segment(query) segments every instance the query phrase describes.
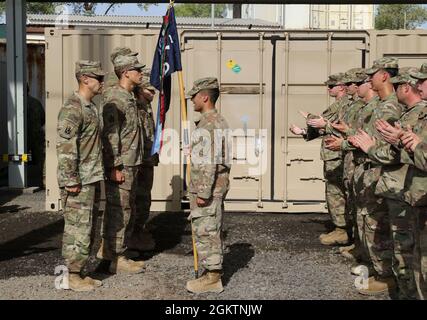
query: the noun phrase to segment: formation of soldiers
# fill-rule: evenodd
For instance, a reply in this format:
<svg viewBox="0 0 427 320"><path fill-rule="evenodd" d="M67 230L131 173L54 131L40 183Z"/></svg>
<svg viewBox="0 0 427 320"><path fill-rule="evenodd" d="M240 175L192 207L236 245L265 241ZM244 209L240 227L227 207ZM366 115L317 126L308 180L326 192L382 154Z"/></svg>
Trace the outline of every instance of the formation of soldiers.
<svg viewBox="0 0 427 320"><path fill-rule="evenodd" d="M319 116L301 111L306 120L307 128L290 125L291 133L302 136L308 141L322 136L321 158L324 162L324 173L326 184L326 198L331 219L335 227L333 231L320 235L320 242L325 245L340 245L339 251L345 256L356 261L350 270L355 275L368 276L367 281L357 289L361 294L374 295L386 292L393 293L400 299L425 299L427 294L427 131L427 63L418 68L399 68L397 58L385 57L375 61L370 69L354 68L344 73L332 74L325 83L328 87L328 94L336 100Z"/></svg>
<svg viewBox="0 0 427 320"><path fill-rule="evenodd" d="M79 291L90 291L102 285L101 281L83 274L83 269L88 259L94 241L96 220L99 209L101 181L105 184L106 205L104 213L101 233L102 241L96 257L109 262L109 273L139 273L144 271L145 262L136 260L142 251L153 250L155 246L154 239L145 227L150 211L154 171L159 162L158 154L151 155L155 128L151 104L156 92L150 83L150 72L138 61L137 54L126 47L118 47L111 53L111 61L114 66L114 74L108 74L102 70L100 62L83 60L76 62L75 74L79 87L65 102L58 115L57 133L58 183L60 188L65 223L62 252L69 272L68 289ZM230 165L226 164L223 157L223 161L207 162L191 162L189 194L191 211L189 218L192 222L196 245L200 260L206 272L199 278L188 282L186 288L193 293L223 291L221 279L223 255L222 230L222 218L225 196L228 190ZM202 114L196 129L208 131L213 147L215 130L227 129L228 125L221 115L215 111L215 103L219 95L219 86L216 78L204 78L196 81L187 96L193 101L195 111ZM201 136L192 142L192 149L196 150L200 144L205 146L206 142ZM99 108L92 100L97 95L102 95Z"/></svg>

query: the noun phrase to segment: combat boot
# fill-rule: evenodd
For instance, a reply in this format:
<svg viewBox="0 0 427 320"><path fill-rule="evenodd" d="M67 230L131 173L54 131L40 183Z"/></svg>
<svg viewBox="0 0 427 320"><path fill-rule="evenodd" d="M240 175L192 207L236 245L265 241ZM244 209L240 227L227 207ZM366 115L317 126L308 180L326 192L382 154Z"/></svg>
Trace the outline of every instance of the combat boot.
<svg viewBox="0 0 427 320"><path fill-rule="evenodd" d="M95 279L92 278L88 276L87 275L84 279L84 281L87 281L92 284L96 287L101 287L103 283L102 282L102 281Z"/></svg>
<svg viewBox="0 0 427 320"><path fill-rule="evenodd" d="M223 291L222 281L221 278L222 272L218 270L219 271L208 271L198 279L188 281L186 285L186 289L191 292L197 294L209 292L220 293Z"/></svg>
<svg viewBox="0 0 427 320"><path fill-rule="evenodd" d="M84 280L81 278L80 274L76 273L71 273L69 274L68 283L68 288L64 288L64 289L68 289L79 292L83 292L90 291L94 290L97 286L94 282L89 280L87 276Z"/></svg>
<svg viewBox="0 0 427 320"><path fill-rule="evenodd" d="M114 274L119 273L140 273L144 271L145 265L143 261L134 261L125 257L126 256L118 256L118 257L112 260L109 269L110 272Z"/></svg>
<svg viewBox="0 0 427 320"><path fill-rule="evenodd" d="M346 230L340 228L336 228L334 231L325 236L320 239L320 242L324 245L346 244L347 244L349 240Z"/></svg>
<svg viewBox="0 0 427 320"><path fill-rule="evenodd" d="M367 288L359 288L357 289L359 293L363 295L367 295L371 296L380 295L385 293L389 293L395 290L396 286L396 282L395 282L394 278L390 277L386 278L379 278L377 279L373 276L368 278Z"/></svg>

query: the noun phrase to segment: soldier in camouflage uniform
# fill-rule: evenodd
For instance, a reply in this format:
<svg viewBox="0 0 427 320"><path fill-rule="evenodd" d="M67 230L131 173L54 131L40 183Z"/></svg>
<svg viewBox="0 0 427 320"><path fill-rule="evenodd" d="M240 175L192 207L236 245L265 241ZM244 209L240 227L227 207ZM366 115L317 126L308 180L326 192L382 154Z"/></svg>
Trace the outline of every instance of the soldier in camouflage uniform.
<svg viewBox="0 0 427 320"><path fill-rule="evenodd" d="M95 222L99 205L100 187L100 181L104 180L102 157L101 132L97 107L92 101L93 97L101 92L103 84L103 78L105 74L101 69L99 61L77 61L75 73L79 84L79 89L66 100L58 115L57 135L58 183L60 188L65 222L63 240L62 253L70 273L69 278L69 289L77 291L88 291L103 284L98 280L94 280L89 277L81 278L81 272L88 258L93 241L94 235Z"/></svg>
<svg viewBox="0 0 427 320"><path fill-rule="evenodd" d="M407 180L409 165L401 163L401 154L402 150L399 137L403 134L403 128L412 127L418 120L419 114L427 105L422 99L416 87L417 79L410 76L409 71L416 71L416 68L403 68L399 70L399 75L390 80L396 87L396 93L399 101L407 108L395 126L383 121L377 121L376 127L384 139L377 142L366 136L363 148L373 160L383 164L383 169L376 187L376 194L381 195L386 199L391 227L391 232L394 242L393 269L398 285L398 294L400 299L415 299L416 291L414 275L412 266L413 262L414 230L414 214L411 205L405 201L404 195L411 185Z"/></svg>
<svg viewBox="0 0 427 320"><path fill-rule="evenodd" d="M228 157L228 139L224 138L221 134L227 135L228 123L216 110L215 103L219 95L219 86L216 78L203 78L194 82L194 86L188 93L194 105L194 110L201 113L201 118L192 136L191 171L190 175L189 194L191 212L190 217L195 237L196 245L200 261L206 272L199 279L188 281L186 288L192 293L215 292L223 292L221 277L222 273L223 253L222 227L224 204L224 200L229 188L230 159Z"/></svg>
<svg viewBox="0 0 427 320"><path fill-rule="evenodd" d="M128 47L117 47L113 49L113 51L110 56L111 63L113 63L117 56L122 55L137 56L138 54L139 53L133 51ZM116 85L119 80L115 72L114 71L108 73L105 78L105 87L107 88Z"/></svg>
<svg viewBox="0 0 427 320"><path fill-rule="evenodd" d="M325 148L325 139L338 132L330 124L339 120L339 115L344 113L350 102L346 91L344 72L330 76L325 83L328 87L329 94L336 99L322 114L321 117L309 114L307 116L307 129L302 129L292 125L290 129L295 134L302 134L307 141L312 140L322 135L321 158L324 162L324 174L326 182L326 199L328 206L328 210L335 228L331 233L323 234L319 237L322 244L326 245L343 244L347 244L348 240L346 214L346 202L345 189L343 183L343 170L342 151L332 151Z"/></svg>
<svg viewBox="0 0 427 320"><path fill-rule="evenodd" d="M372 113L378 103L378 97L375 91L372 90L372 85L366 76L364 83L359 83L357 90L358 95L364 104L359 110L354 120L349 120L349 124L345 123L333 123L332 126L343 133L346 138L341 142L340 146L342 150L352 150L352 158L354 169L352 182L354 207L356 215L354 219L354 230L355 243L359 246L347 253L344 246L342 252L344 256L349 257L370 267L370 261L366 246L364 225L365 209L365 201L363 197L364 192L363 181L364 166L358 162L363 152L358 149L353 147L349 142L349 138L356 134L358 129L363 128L367 123L372 115ZM351 268L353 274L361 275L362 268L357 264ZM327 145L328 149L337 143L328 141ZM365 77L362 71L361 78ZM338 144L340 142L337 138Z"/></svg>
<svg viewBox="0 0 427 320"><path fill-rule="evenodd" d="M145 264L141 261L136 262L124 256L126 248L124 239L132 233L136 207L135 201L136 187L136 178L142 159L143 149L142 128L138 118L136 101L133 91L135 87L141 84L143 75L142 74L143 65L139 63L136 55L117 55L114 60L114 70L119 79L118 83L106 89L102 98L103 130L102 134L103 150L103 156L107 180L105 184L106 204L103 221L102 242L98 257L111 261L109 272L116 273L122 272L135 273L142 272Z"/></svg>
<svg viewBox="0 0 427 320"><path fill-rule="evenodd" d="M363 176L359 180L360 184L355 184L356 194L360 195L358 200L363 218L363 227L364 241L376 274L369 277L367 289L359 288L359 293L370 295L380 294L393 289L395 285L392 268L393 244L390 228L390 218L386 201L383 196L379 196L376 192L377 183L382 173L381 163L368 157L365 151L355 154L355 162L359 165L359 169L364 168ZM384 139L375 126L377 120L382 120L393 123L401 117L403 106L399 104L390 79L396 75L398 70L398 60L393 57L386 57L374 61L373 67L366 71L373 88L378 94L380 99L369 118L364 119L363 132L379 141ZM358 139L361 133L356 134L348 139L354 146L359 147ZM360 176L359 172L355 172L355 177Z"/></svg>
<svg viewBox="0 0 427 320"><path fill-rule="evenodd" d="M343 165L343 179L347 200L346 204L347 224L353 239L355 243L349 246L340 247L340 252L346 257L353 259L359 257L359 251L360 244L358 243L359 237L357 234L358 230L356 224L356 212L355 197L353 187L354 164L353 159L353 151L355 148L348 143L347 138L350 129L355 128L357 118L361 109L366 104L363 100L359 98L357 94L358 86L364 83L367 77L363 68L354 68L347 71L345 75L347 88L347 92L350 98L350 103L339 116L338 123L331 123L332 127L341 133L341 137L338 135L332 135L325 139L325 147L330 150L334 151L338 151L342 150L344 154Z"/></svg>
<svg viewBox="0 0 427 320"><path fill-rule="evenodd" d="M401 162L409 165L406 181L411 183L409 190L405 194L405 198L407 202L413 206L414 216L414 245L413 266L416 286L418 294L418 298L423 300L427 299L427 187L427 106L418 114L418 120L414 126L406 130L400 138L401 144L404 148L401 155ZM425 62L417 72L412 72L411 76L418 79L417 87L420 92L422 99L427 100L427 65Z"/></svg>
<svg viewBox="0 0 427 320"><path fill-rule="evenodd" d="M149 251L154 249L155 243L149 231L144 228L149 216L151 204L151 191L153 186L154 172L154 167L158 165L159 161L158 154L151 156L151 149L154 141L155 125L151 103L155 97L156 90L150 83L150 70L145 69L143 83L135 88L134 92L137 100L138 112L143 128L143 135L144 147L143 160L137 175L136 210L136 216L133 233L128 243L128 248L140 251Z"/></svg>

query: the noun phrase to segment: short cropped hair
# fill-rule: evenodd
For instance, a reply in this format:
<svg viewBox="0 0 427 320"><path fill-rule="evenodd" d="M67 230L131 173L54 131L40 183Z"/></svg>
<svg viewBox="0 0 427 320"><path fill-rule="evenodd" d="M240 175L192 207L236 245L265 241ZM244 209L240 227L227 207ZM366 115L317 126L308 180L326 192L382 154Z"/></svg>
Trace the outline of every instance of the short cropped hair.
<svg viewBox="0 0 427 320"><path fill-rule="evenodd" d="M209 98L212 103L215 104L219 97L220 93L219 89L204 89L200 91L204 93L209 96Z"/></svg>

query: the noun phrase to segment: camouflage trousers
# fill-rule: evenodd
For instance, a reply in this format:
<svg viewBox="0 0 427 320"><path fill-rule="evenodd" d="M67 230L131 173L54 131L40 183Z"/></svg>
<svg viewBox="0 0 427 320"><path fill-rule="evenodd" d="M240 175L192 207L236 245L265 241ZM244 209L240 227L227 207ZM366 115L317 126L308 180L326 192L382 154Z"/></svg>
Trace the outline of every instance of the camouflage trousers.
<svg viewBox="0 0 427 320"><path fill-rule="evenodd" d="M112 258L123 253L126 249L125 243L125 239L131 235L136 216L136 179L139 168L136 166L134 167L124 167L122 172L125 177L125 181L121 185L111 181L106 181L105 185L106 205L103 219L102 236L104 240L104 244L103 253L105 257Z"/></svg>
<svg viewBox="0 0 427 320"><path fill-rule="evenodd" d="M151 191L153 186L154 172L154 166L141 166L138 172L137 177L136 205L136 215L134 227L134 232L142 231L149 217L150 210L151 204Z"/></svg>
<svg viewBox="0 0 427 320"><path fill-rule="evenodd" d="M415 281L418 293L418 298L421 300L427 300L427 207L414 207L415 224L414 231L415 238L414 241L415 242L414 249L414 267Z"/></svg>
<svg viewBox="0 0 427 320"><path fill-rule="evenodd" d="M341 159L335 160L324 161L324 175L326 182L326 199L329 213L331 217L333 224L337 227L347 229L346 212L346 197L344 185L343 180L343 163Z"/></svg>
<svg viewBox="0 0 427 320"><path fill-rule="evenodd" d="M223 256L223 243L222 236L223 216L224 206L223 199L217 198L212 198L207 206L203 207L198 207L196 201L197 197L194 193L189 195L191 213L189 217L191 221L194 234L199 261L206 270L222 270Z"/></svg>
<svg viewBox="0 0 427 320"><path fill-rule="evenodd" d="M343 164L343 182L345 191L346 199L346 207L345 216L347 228L349 233L351 237L354 241L356 246L359 246L358 241L359 238L357 234L358 230L355 226L356 216L356 208L354 190L353 184L354 176L355 164L353 161L353 152L347 152L344 157Z"/></svg>
<svg viewBox="0 0 427 320"><path fill-rule="evenodd" d="M93 242L97 216L99 211L100 191L100 182L91 184L83 185L81 191L77 194L72 194L66 191L65 188L61 188L61 197L64 215L64 230L62 248L62 253L69 271L76 273L80 272L88 259Z"/></svg>
<svg viewBox="0 0 427 320"><path fill-rule="evenodd" d="M393 242L393 251L392 264L393 272L396 278L398 286L398 293L399 299L416 299L416 289L413 266L414 261L413 257L414 251L414 212L413 207L405 202L387 198L386 202L388 206L391 231Z"/></svg>
<svg viewBox="0 0 427 320"><path fill-rule="evenodd" d="M385 200L375 195L375 187L381 173L381 167L370 167L369 163L356 165L354 176L354 181L353 185L356 202L356 222L362 253L366 256L367 262L373 266L377 274L381 277L389 277L393 275L392 268L393 242L391 237L388 210Z"/></svg>

